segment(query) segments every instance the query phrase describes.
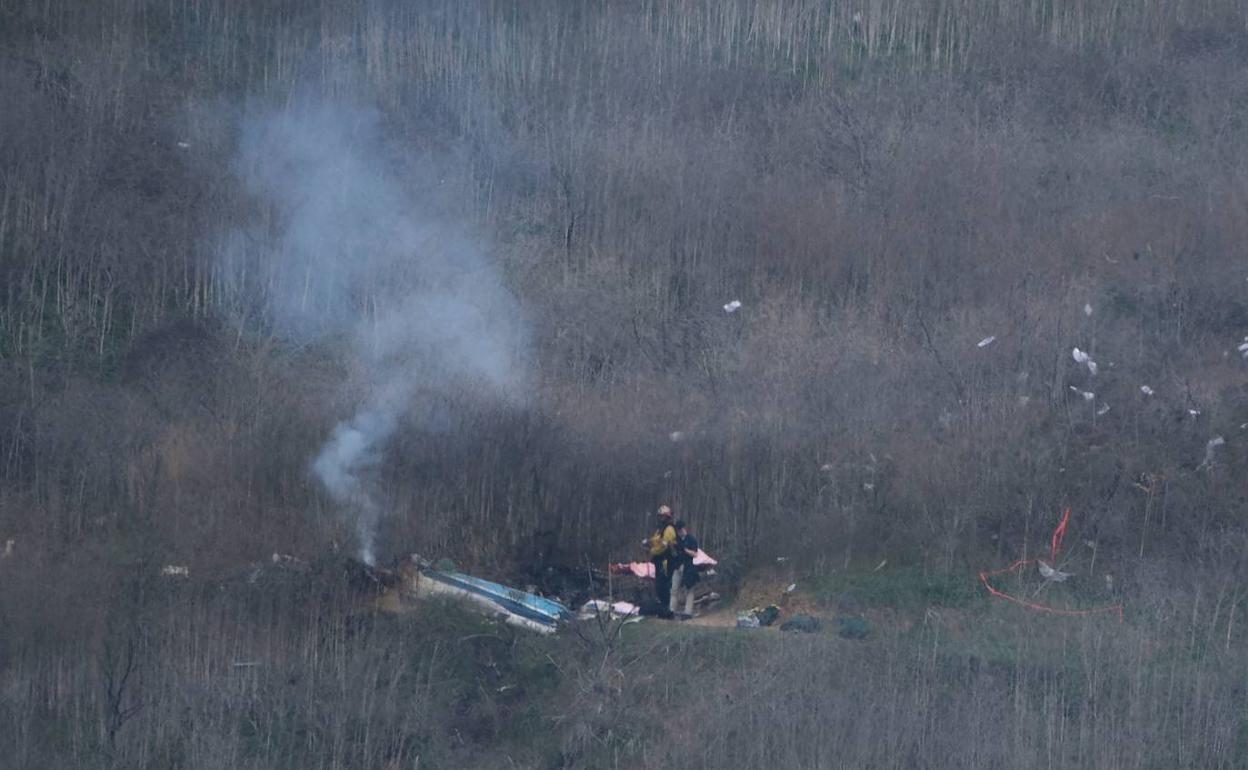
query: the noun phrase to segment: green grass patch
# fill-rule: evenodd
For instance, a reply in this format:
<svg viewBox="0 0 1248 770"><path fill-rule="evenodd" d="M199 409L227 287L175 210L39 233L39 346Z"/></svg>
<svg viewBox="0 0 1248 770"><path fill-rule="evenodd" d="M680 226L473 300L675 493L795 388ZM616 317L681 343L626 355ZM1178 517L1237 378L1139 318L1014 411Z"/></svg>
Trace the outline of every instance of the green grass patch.
<svg viewBox="0 0 1248 770"><path fill-rule="evenodd" d="M961 572L931 572L918 567L902 567L877 571L851 570L818 577L808 580L805 587L814 593L820 603L833 607L843 604L859 604L865 609L880 608L912 610L934 607L968 608L983 604L982 589L975 575Z"/></svg>

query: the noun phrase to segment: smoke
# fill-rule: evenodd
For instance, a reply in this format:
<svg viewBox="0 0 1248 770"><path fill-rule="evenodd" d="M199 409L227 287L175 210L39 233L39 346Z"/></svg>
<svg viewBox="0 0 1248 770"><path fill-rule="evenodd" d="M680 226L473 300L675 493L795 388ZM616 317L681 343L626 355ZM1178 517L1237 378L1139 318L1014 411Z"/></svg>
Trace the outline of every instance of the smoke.
<svg viewBox="0 0 1248 770"><path fill-rule="evenodd" d="M428 176L401 167L383 138L376 111L306 101L286 110L265 112L245 120L234 170L262 205L258 226L223 239L219 264L226 301L248 328L263 329L296 344L332 341L347 346L352 373L348 387L358 404L354 414L336 425L311 463L311 473L356 527L363 561L374 563L378 528L384 508L377 493L376 468L384 458L386 444L404 419L420 420L435 399L522 402L526 391L527 340L519 308L484 249L464 228L433 212Z"/></svg>

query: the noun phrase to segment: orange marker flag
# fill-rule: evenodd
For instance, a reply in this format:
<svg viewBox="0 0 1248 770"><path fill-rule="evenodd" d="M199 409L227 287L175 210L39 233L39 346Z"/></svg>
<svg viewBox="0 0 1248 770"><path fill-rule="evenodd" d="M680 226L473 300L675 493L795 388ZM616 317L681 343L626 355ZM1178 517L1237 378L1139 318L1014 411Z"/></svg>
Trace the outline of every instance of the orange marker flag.
<svg viewBox="0 0 1248 770"><path fill-rule="evenodd" d="M1066 532L1071 510L1068 506L1063 513L1063 517L1055 529L1052 535L1050 561L1056 564L1057 558L1057 554L1060 548Z"/></svg>

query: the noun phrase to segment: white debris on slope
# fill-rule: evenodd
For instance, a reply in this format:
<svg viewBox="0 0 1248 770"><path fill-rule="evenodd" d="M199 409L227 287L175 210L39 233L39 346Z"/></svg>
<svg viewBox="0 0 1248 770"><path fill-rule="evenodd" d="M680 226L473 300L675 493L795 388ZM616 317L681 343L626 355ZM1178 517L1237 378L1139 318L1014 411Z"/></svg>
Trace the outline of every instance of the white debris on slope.
<svg viewBox="0 0 1248 770"><path fill-rule="evenodd" d="M1140 388L1141 393L1146 396L1150 396L1154 394L1154 390L1147 385L1141 385Z"/></svg>
<svg viewBox="0 0 1248 770"><path fill-rule="evenodd" d="M1043 561L1038 560L1038 566L1040 574L1046 581L1057 582L1064 582L1069 578L1074 576L1073 573L1069 573L1058 570Z"/></svg>
<svg viewBox="0 0 1248 770"><path fill-rule="evenodd" d="M742 307L742 303L738 300L733 300L723 306L724 311L730 314L735 312Z"/></svg>
<svg viewBox="0 0 1248 770"><path fill-rule="evenodd" d="M1106 414L1110 409L1110 405L1104 403L1096 412L1096 416L1102 416Z"/></svg>
<svg viewBox="0 0 1248 770"><path fill-rule="evenodd" d="M982 348L986 347L996 341L996 336L988 336L977 343L977 347Z"/></svg>
<svg viewBox="0 0 1248 770"><path fill-rule="evenodd" d="M1093 309L1090 303L1085 303L1083 310L1085 315L1090 317L1093 313Z"/></svg>
<svg viewBox="0 0 1248 770"><path fill-rule="evenodd" d="M1072 391L1082 396L1085 401L1092 401L1095 397L1095 393L1081 390L1073 385L1069 386Z"/></svg>
<svg viewBox="0 0 1248 770"><path fill-rule="evenodd" d="M1205 453L1203 460L1197 468L1200 469L1211 467L1214 461L1214 456L1216 448L1225 444L1225 439L1221 436L1217 436L1207 442Z"/></svg>
<svg viewBox="0 0 1248 770"><path fill-rule="evenodd" d="M1076 347L1072 349L1072 358L1078 363L1085 364L1092 375L1096 375L1098 367L1095 361L1093 361L1087 353Z"/></svg>

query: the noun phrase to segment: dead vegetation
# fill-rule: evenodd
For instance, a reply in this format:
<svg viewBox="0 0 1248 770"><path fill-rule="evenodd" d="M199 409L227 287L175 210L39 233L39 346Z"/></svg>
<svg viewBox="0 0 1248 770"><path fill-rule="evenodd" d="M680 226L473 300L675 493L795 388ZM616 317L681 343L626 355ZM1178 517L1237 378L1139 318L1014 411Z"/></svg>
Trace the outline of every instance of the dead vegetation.
<svg viewBox="0 0 1248 770"><path fill-rule="evenodd" d="M1235 0L762 2L735 0L584 4L511 0L343 3L0 0L0 697L0 753L20 767L953 767L1228 767L1242 764L1244 515L1246 282L1248 69L1244 6ZM724 565L725 580L753 603L751 580L798 582L811 611L834 617L847 596L882 632L869 642L680 629L623 633L606 649L576 637L542 646L462 618L361 616L350 574L317 566L355 550L357 534L308 471L332 427L360 407L360 380L340 339L283 339L257 299L263 270L239 283L220 259L231 247L267 253L288 214L239 181L240 128L252 114L304 100L376 112L387 167L424 217L478 234L519 306L536 377L517 403L482 403L468 387L415 396L370 473L382 505L379 559L434 553L490 578L539 586L630 557L657 500L670 500ZM1123 599L1126 623L1047 621L979 598L975 572L1043 552L1057 510L1073 506L1067 601ZM257 592L247 572L277 552L305 564ZM354 302L374 307L389 274L366 274Z"/></svg>

